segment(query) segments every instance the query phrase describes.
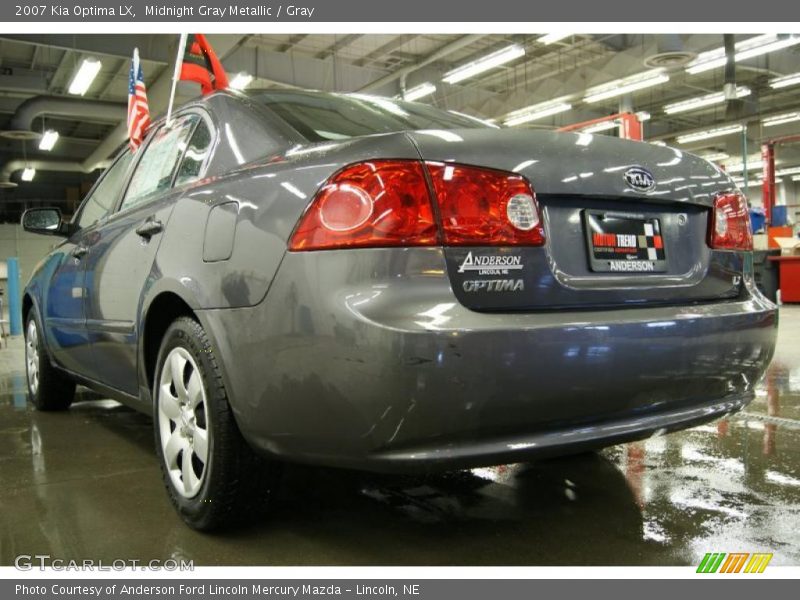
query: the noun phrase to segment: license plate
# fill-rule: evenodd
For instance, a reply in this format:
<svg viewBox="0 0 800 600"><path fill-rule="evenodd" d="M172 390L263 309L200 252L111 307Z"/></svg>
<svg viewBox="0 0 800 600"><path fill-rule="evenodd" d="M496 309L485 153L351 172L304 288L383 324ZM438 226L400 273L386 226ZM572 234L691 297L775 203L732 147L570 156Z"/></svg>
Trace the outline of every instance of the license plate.
<svg viewBox="0 0 800 600"><path fill-rule="evenodd" d="M598 272L640 273L644 274L664 272L668 269L660 220L642 215L608 212L584 211L584 219L591 269Z"/></svg>

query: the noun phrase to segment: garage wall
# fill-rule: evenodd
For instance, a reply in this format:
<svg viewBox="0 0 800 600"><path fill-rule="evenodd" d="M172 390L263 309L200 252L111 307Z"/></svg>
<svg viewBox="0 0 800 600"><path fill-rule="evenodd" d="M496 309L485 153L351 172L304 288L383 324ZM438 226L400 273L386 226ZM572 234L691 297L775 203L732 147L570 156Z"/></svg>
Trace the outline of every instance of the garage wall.
<svg viewBox="0 0 800 600"><path fill-rule="evenodd" d="M36 264L61 238L39 235L25 232L19 224L0 224L0 261L5 261L10 257L15 257L19 259L20 273L20 289L24 288ZM0 286L5 294L7 290L7 279L1 279ZM7 309L8 301L5 295L3 308Z"/></svg>

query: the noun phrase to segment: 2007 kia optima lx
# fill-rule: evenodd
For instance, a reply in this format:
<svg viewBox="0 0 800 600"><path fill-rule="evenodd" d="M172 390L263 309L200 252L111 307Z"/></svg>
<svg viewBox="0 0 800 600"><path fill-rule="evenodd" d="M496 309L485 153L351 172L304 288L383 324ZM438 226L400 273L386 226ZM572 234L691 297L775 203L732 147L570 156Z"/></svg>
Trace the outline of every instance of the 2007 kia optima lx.
<svg viewBox="0 0 800 600"><path fill-rule="evenodd" d="M593 135L505 129L419 104L355 95L260 91L246 94L218 92L183 107L169 125L156 122L138 152L122 151L68 224L55 209L31 209L22 218L26 229L65 237L37 268L24 294L27 371L31 401L42 410L66 409L78 382L153 415L156 444L169 497L186 523L201 530L218 527L263 506L275 482L276 465L285 460L393 472L471 467L570 453L686 428L746 406L774 351L778 312L754 287L747 202L726 174L708 162L675 149Z"/></svg>

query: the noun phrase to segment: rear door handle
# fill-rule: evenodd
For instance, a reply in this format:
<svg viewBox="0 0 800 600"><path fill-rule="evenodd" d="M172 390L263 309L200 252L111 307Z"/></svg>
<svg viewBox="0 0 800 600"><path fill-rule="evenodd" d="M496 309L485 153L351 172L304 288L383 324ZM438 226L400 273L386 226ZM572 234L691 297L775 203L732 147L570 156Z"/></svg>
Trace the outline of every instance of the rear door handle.
<svg viewBox="0 0 800 600"><path fill-rule="evenodd" d="M160 221L153 219L148 219L135 230L137 235L147 240L148 240L154 235L161 232L163 229L163 225Z"/></svg>
<svg viewBox="0 0 800 600"><path fill-rule="evenodd" d="M80 260L88 251L87 247L82 245L78 245L72 249L71 254L76 260Z"/></svg>

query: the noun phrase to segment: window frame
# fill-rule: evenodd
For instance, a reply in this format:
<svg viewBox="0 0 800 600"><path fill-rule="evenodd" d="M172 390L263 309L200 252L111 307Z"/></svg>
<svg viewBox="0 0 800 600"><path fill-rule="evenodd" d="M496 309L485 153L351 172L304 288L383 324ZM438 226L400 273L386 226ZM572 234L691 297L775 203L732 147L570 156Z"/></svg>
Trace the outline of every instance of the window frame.
<svg viewBox="0 0 800 600"><path fill-rule="evenodd" d="M184 151L173 175L170 190L182 189L205 177L213 154L215 152L218 140L218 131L207 111L198 109L195 113L200 115L201 119L205 124L209 132L209 136L208 151L201 165L199 173L195 178L180 185L176 186L177 177L186 158L186 152L189 146ZM190 143L200 124L199 120L194 127L188 141ZM188 113L181 113L182 115Z"/></svg>
<svg viewBox="0 0 800 600"><path fill-rule="evenodd" d="M124 208L122 206L134 175L153 140L155 133L166 125L165 119L161 119L153 125L145 143L140 148L139 156L135 158L125 184L124 192L118 198L114 208L108 219L112 219L126 215L160 200L164 196L186 188L206 176L208 169L218 141L218 131L208 111L201 107L192 106L177 113L173 117L173 119L196 115L204 121L210 132L209 152L204 161L199 174L196 178L177 187L175 185L176 177L184 158L186 150L182 152L170 179L170 187L158 194L154 194L146 201ZM193 124L188 139L190 141L199 123L199 120Z"/></svg>
<svg viewBox="0 0 800 600"><path fill-rule="evenodd" d="M135 157L131 157L132 159L123 175L120 190L116 198L104 216L93 223L84 227L80 227L78 223L87 205L96 192L99 187L105 180L112 169L123 159L125 155L131 153L130 148L126 148L121 152L119 152L107 169L101 175L91 187L70 221L70 225L74 227L76 233L85 231L95 227L111 218L116 212L123 191L127 189L133 166L138 162Z"/></svg>

